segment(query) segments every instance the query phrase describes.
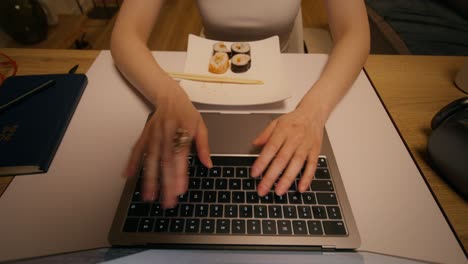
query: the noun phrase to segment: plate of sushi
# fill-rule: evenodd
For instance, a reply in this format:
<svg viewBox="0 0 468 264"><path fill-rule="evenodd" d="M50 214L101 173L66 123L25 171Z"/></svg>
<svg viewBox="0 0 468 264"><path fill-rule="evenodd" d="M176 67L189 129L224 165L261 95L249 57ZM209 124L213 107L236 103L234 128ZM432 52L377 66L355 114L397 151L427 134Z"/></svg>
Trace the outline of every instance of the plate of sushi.
<svg viewBox="0 0 468 264"><path fill-rule="evenodd" d="M262 40L247 42L229 42L205 39L194 35L189 35L189 40L184 73L207 76L244 79L261 81L261 84L224 83L185 80L181 80L180 84L193 102L206 104L225 105L254 105L278 102L290 98L292 92L288 87L285 81L283 66L281 62L279 39L277 36Z"/></svg>

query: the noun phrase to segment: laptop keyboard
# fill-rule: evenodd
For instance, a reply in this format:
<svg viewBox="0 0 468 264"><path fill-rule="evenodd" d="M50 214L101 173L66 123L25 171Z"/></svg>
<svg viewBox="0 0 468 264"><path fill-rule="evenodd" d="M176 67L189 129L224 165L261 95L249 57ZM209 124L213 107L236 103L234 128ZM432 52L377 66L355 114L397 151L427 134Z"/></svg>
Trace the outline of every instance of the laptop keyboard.
<svg viewBox="0 0 468 264"><path fill-rule="evenodd" d="M256 157L218 156L212 156L213 166L210 170L202 165L196 157L189 157L188 164L189 187L187 192L180 197L177 207L170 209L163 209L158 202L151 203L140 201L140 180L136 185L132 201L128 210L128 215L123 228L123 232L145 232L168 233L203 234L257 235L300 236L347 236L344 220L332 180L328 169L326 157L320 155L314 179L308 191L301 193L296 191L302 170L286 194L282 196L276 196L272 190L265 196L261 197L257 195L256 188L261 178L254 179L249 176L250 168Z"/></svg>

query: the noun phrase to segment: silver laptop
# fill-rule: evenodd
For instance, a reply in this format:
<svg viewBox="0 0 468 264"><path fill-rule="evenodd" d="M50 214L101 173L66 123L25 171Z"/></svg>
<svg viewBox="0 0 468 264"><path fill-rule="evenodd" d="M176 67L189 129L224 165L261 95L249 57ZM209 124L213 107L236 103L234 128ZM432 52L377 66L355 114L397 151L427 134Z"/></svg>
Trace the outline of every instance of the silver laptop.
<svg viewBox="0 0 468 264"><path fill-rule="evenodd" d="M299 193L295 188L300 176L284 196L276 196L273 191L261 198L255 193L258 180L249 177L250 168L261 149L252 148L251 142L269 122L278 116L277 114L236 114L202 113L208 129L213 168L207 170L198 160L195 153L189 159L189 191L181 196L177 208L163 210L158 202L147 203L140 200L140 180L138 176L129 179L124 189L109 236L110 244L118 246L144 246L160 248L213 248L299 250L319 250L354 249L360 246L360 239L343 184L326 131L324 137L315 178L307 192Z"/></svg>

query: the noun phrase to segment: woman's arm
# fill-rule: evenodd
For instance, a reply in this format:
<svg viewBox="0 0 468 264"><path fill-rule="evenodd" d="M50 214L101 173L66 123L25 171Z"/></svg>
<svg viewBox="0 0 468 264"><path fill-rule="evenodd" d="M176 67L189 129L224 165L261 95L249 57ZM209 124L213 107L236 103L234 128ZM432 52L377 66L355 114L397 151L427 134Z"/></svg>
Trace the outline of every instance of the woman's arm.
<svg viewBox="0 0 468 264"><path fill-rule="evenodd" d="M113 30L111 41L111 52L117 66L126 79L142 93L155 107L155 112L147 123L140 137L133 148L125 173L126 176L136 175L139 164L143 160L144 170L142 192L143 200L150 200L157 199L161 190L161 199L163 207L172 207L176 205L179 196L187 191L188 181L186 174L187 166L187 157L191 146L186 146L181 150L174 144L174 137L179 129L186 132L195 139L199 158L207 167L211 167L206 127L199 113L192 104L186 94L180 86L166 74L153 57L146 43L156 21L164 0L126 0L122 5Z"/></svg>
<svg viewBox="0 0 468 264"><path fill-rule="evenodd" d="M258 187L259 194L264 195L268 192L276 181L280 173L284 171L283 175L275 188L276 193L280 195L285 194L306 161L306 168L298 187L298 191L305 192L313 178L321 148L324 128L326 121L337 104L350 88L363 66L368 55L370 47L370 35L366 8L363 0L326 0L326 7L334 45L326 65L318 81L314 83L293 112L282 116L271 123L254 141L254 145L264 145L262 152L252 168L252 176L258 176L265 170L269 163L273 160Z"/></svg>
<svg viewBox="0 0 468 264"><path fill-rule="evenodd" d="M335 0L326 0L326 6L330 28L333 40L334 46L331 52L327 63L319 79L304 97L300 103L298 108L306 108L319 104L325 120L328 118L334 108L352 85L363 66L369 53L370 47L370 38L369 27L366 9L363 0L349 0L345 1Z"/></svg>
<svg viewBox="0 0 468 264"><path fill-rule="evenodd" d="M131 84L137 88L153 105L157 102L157 98L162 96L168 89L165 84L171 81L155 60L147 46L147 42L152 31L162 6L165 0L144 1L144 0L128 0L123 2L114 26L111 39L111 51L114 61L121 72Z"/></svg>

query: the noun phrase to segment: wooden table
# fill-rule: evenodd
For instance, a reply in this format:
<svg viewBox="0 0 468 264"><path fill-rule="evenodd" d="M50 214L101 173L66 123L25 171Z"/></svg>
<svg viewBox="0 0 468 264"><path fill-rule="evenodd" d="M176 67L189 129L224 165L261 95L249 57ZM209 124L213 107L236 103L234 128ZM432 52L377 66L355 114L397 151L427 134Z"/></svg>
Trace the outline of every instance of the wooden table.
<svg viewBox="0 0 468 264"><path fill-rule="evenodd" d="M457 71L462 65L466 57L414 56L397 56L371 55L366 64L365 68L385 106L390 114L409 149L450 223L461 241L466 252L468 245L468 204L449 187L431 168L427 160L426 149L426 144L430 131L430 122L434 114L445 105L454 100L467 95L463 93L454 86L453 80ZM86 72L100 51L50 50L14 49L0 49L0 52L10 55L19 65L18 75L30 74L65 73L75 64L81 65L77 72ZM2 177L0 181L0 196L7 187L13 177Z"/></svg>
<svg viewBox="0 0 468 264"><path fill-rule="evenodd" d="M434 115L443 107L454 100L468 95L464 93L455 86L453 82L456 74L467 57L425 56L410 56L376 55L370 56L365 66L366 71L395 124L432 191L435 197L463 245L466 253L468 245L468 203L451 189L448 185L429 165L426 145L431 132L430 123Z"/></svg>

